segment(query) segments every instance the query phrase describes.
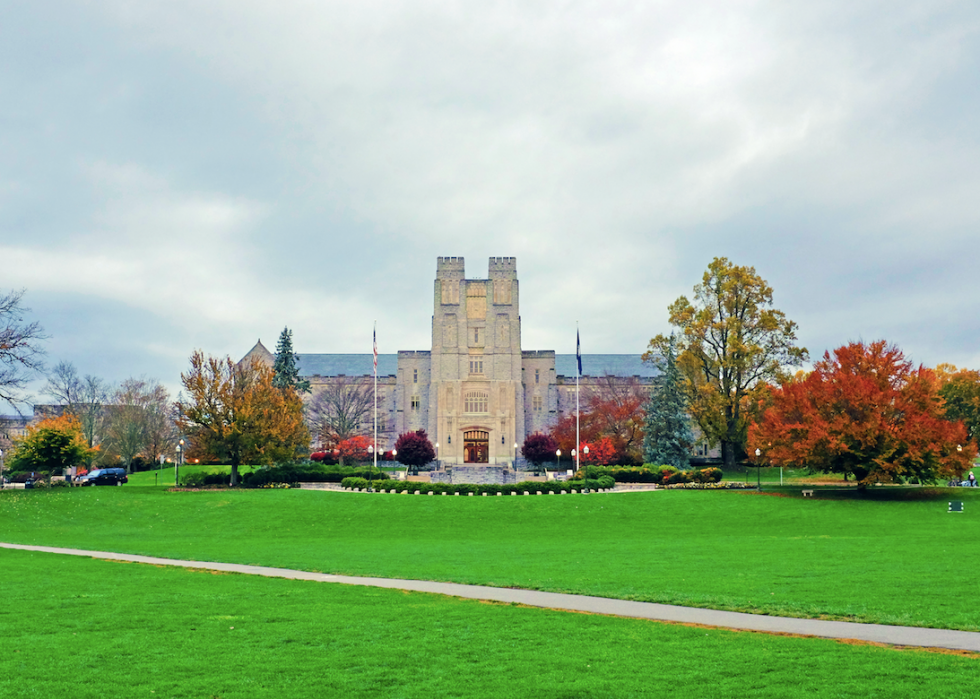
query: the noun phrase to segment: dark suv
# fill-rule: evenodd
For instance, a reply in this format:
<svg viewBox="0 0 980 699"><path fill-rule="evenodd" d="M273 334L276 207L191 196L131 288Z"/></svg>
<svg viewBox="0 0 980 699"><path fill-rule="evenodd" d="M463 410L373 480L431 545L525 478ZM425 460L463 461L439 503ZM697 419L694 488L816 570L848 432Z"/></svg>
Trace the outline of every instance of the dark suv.
<svg viewBox="0 0 980 699"><path fill-rule="evenodd" d="M121 485L129 481L124 468L105 468L103 469L96 469L77 479L77 484L81 486L100 485Z"/></svg>

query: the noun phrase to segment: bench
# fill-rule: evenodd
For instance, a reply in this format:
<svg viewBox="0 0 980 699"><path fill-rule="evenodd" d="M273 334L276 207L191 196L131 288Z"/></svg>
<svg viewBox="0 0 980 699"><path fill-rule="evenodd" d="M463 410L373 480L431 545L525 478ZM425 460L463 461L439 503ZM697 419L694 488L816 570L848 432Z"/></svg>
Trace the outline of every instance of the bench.
<svg viewBox="0 0 980 699"><path fill-rule="evenodd" d="M812 490L803 490L802 493L803 497L812 497L814 491Z"/></svg>

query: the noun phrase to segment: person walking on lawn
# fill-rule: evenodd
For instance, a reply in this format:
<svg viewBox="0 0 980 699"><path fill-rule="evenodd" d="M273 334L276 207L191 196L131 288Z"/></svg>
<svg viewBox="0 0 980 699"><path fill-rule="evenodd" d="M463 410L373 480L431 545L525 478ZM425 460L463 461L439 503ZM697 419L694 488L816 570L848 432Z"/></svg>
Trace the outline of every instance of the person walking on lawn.
<svg viewBox="0 0 980 699"><path fill-rule="evenodd" d="M977 486L977 482L976 478L973 473L972 470L969 474L968 480L970 488L971 487L975 487Z"/></svg>

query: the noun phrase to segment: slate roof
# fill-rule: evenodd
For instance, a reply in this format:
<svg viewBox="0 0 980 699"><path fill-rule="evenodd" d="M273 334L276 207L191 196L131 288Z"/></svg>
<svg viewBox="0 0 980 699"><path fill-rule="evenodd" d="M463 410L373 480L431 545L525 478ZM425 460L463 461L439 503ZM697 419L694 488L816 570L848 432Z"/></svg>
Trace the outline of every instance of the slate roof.
<svg viewBox="0 0 980 699"><path fill-rule="evenodd" d="M301 376L335 376L339 375L356 376L372 375L373 371L372 362L372 354L299 354L298 366ZM640 355L618 354L584 354L582 358L583 366L583 375L592 376L604 376L602 375L653 377L659 373L651 366L642 362ZM576 358L574 354L556 354L556 372L559 376L574 377L576 373ZM378 354L378 376L397 375L397 354Z"/></svg>
<svg viewBox="0 0 980 699"><path fill-rule="evenodd" d="M597 377L606 375L621 376L655 377L660 373L652 366L643 362L640 355L626 354L582 354L582 374L586 376L593 376ZM571 377L576 376L576 356L572 354L556 354L556 374L560 376Z"/></svg>
<svg viewBox="0 0 980 699"><path fill-rule="evenodd" d="M316 375L325 376L361 376L373 374L373 354L298 354L298 360L297 364L300 374L307 377ZM397 354L378 354L378 376L397 375Z"/></svg>

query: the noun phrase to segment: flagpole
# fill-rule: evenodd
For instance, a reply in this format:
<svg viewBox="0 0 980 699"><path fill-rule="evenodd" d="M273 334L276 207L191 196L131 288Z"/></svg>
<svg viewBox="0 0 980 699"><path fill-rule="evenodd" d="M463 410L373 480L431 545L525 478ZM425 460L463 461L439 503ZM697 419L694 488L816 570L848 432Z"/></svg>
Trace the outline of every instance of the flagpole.
<svg viewBox="0 0 980 699"><path fill-rule="evenodd" d="M580 338L578 324L577 320L576 327L576 358L577 362L576 385L576 443L575 447L576 461L576 471L580 470L581 445L580 438L580 421L579 379L581 372L581 361ZM583 481L586 480L583 473Z"/></svg>
<svg viewBox="0 0 980 699"><path fill-rule="evenodd" d="M378 446L377 439L377 412L378 408L377 385L377 358L378 356L376 334L376 322L375 320L373 334L373 353L374 357L373 361L374 365L374 408L373 441L374 468L377 469Z"/></svg>

